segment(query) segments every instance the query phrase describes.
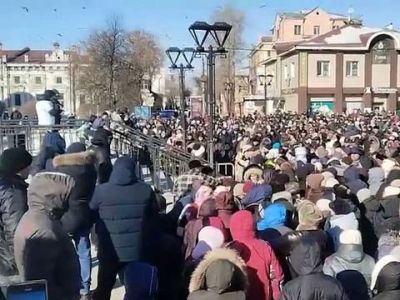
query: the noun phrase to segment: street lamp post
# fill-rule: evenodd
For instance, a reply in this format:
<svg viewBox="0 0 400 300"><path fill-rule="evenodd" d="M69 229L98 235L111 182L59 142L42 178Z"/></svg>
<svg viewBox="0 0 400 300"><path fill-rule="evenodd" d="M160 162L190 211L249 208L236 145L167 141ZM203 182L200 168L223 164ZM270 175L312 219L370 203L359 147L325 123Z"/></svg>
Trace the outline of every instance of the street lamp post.
<svg viewBox="0 0 400 300"><path fill-rule="evenodd" d="M197 46L197 52L201 54L206 55L207 59L208 73L207 82L208 104L209 119L208 138L208 155L210 166L214 168L214 155L213 151L214 145L214 126L215 104L215 59L217 55L223 55L227 52L224 46L232 28L230 24L223 22L217 22L211 25L206 22L195 22L188 28ZM207 48L203 47L209 35L211 35L216 45L215 48L211 43Z"/></svg>
<svg viewBox="0 0 400 300"><path fill-rule="evenodd" d="M264 110L265 116L266 116L268 112L267 105L267 89L269 85L270 87L272 82L273 76L272 74L265 75L267 74L261 74L260 73L259 78L261 84L264 88L264 99L265 105Z"/></svg>
<svg viewBox="0 0 400 300"><path fill-rule="evenodd" d="M171 64L171 69L179 69L180 89L180 115L181 123L183 131L183 147L185 151L187 150L186 145L186 132L185 103L185 84L184 86L185 78L185 71L188 70L193 69L192 63L196 52L193 48L186 48L182 49L175 47L171 47L167 49L166 53L170 60ZM181 56L184 58L184 62L177 65L178 61Z"/></svg>

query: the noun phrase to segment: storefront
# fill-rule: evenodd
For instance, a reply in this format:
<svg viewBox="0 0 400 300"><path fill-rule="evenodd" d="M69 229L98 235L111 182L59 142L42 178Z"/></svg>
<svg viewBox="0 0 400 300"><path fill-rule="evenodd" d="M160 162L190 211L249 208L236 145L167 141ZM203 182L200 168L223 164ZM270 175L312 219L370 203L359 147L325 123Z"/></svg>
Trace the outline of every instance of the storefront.
<svg viewBox="0 0 400 300"><path fill-rule="evenodd" d="M334 111L334 103L333 98L327 97L313 97L311 98L310 99L310 111L314 113L318 112L325 113L333 113Z"/></svg>
<svg viewBox="0 0 400 300"><path fill-rule="evenodd" d="M362 96L357 96L359 97L353 96L347 96L349 97L345 97L345 105L346 113L351 114L349 113L363 112L364 110L364 104Z"/></svg>

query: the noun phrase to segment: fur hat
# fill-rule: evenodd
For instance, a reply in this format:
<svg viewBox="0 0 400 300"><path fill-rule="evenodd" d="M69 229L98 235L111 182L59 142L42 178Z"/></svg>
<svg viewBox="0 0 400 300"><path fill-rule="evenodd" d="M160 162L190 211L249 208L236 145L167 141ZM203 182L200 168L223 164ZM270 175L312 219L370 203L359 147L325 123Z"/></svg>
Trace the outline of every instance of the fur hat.
<svg viewBox="0 0 400 300"><path fill-rule="evenodd" d="M339 240L340 244L349 244L362 245L362 239L361 234L359 230L352 229L348 229L341 232L339 236Z"/></svg>
<svg viewBox="0 0 400 300"><path fill-rule="evenodd" d="M327 188L332 188L337 184L339 184L338 180L337 180L334 178L329 178L325 180L324 180L321 185L322 187Z"/></svg>
<svg viewBox="0 0 400 300"><path fill-rule="evenodd" d="M321 159L322 158L324 158L328 156L328 151L323 147L321 146L317 148L315 152L316 156Z"/></svg>
<svg viewBox="0 0 400 300"><path fill-rule="evenodd" d="M323 215L321 211L313 202L307 200L303 200L300 204L298 208L299 221L299 225L298 225L296 230L316 230L323 219Z"/></svg>

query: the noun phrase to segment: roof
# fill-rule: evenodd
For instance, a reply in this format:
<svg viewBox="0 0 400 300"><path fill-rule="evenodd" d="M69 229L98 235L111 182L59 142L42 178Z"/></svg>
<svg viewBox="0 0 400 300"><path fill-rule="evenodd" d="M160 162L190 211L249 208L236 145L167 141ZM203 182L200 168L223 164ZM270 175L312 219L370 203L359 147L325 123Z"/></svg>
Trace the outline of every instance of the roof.
<svg viewBox="0 0 400 300"><path fill-rule="evenodd" d="M261 42L272 42L272 36L262 36L260 39Z"/></svg>
<svg viewBox="0 0 400 300"><path fill-rule="evenodd" d="M24 56L28 54L29 60L29 62L36 63L38 63L45 62L45 58L46 54L50 55L52 52L52 50L33 50L27 49L27 51L25 52L20 52L23 50L5 50L1 51L2 55L6 55L7 57L7 62L10 62L21 63L25 62Z"/></svg>
<svg viewBox="0 0 400 300"><path fill-rule="evenodd" d="M277 14L280 16L286 18L302 19L306 17L309 14L319 8L320 7L314 7L316 8L306 10L302 10L298 12L281 12ZM348 16L347 16L343 14L330 12L326 12L330 17L331 19L344 20L348 19ZM322 10L324 9L319 9Z"/></svg>
<svg viewBox="0 0 400 300"><path fill-rule="evenodd" d="M365 27L361 26L348 25L337 29L333 30L325 34L303 41L288 43L277 43L275 47L278 53L282 54L287 51L296 50L367 50L370 48L372 40L379 35L387 35L395 39L396 49L400 51L400 32L396 31L391 31L386 29Z"/></svg>

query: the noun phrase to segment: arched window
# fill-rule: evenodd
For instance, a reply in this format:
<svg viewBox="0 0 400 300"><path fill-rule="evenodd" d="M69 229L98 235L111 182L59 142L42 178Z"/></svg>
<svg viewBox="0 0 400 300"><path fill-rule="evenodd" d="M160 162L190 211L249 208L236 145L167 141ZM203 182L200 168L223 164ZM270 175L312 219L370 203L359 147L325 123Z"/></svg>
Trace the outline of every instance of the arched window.
<svg viewBox="0 0 400 300"><path fill-rule="evenodd" d="M389 54L390 50L394 48L394 40L388 37L381 38L377 37L377 38L374 42L372 47L373 63L376 64L388 64L389 62Z"/></svg>

